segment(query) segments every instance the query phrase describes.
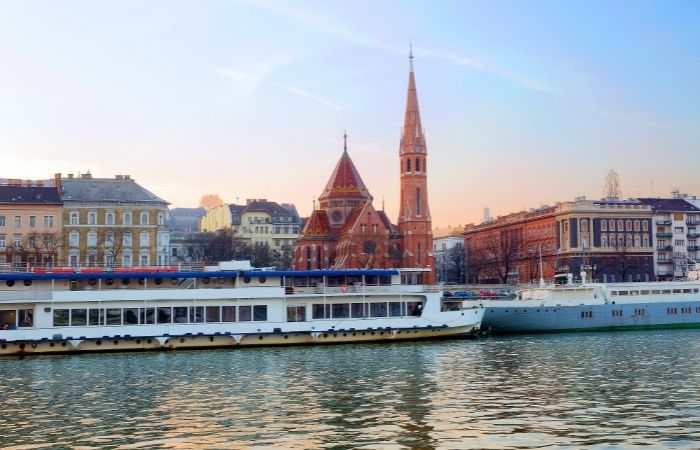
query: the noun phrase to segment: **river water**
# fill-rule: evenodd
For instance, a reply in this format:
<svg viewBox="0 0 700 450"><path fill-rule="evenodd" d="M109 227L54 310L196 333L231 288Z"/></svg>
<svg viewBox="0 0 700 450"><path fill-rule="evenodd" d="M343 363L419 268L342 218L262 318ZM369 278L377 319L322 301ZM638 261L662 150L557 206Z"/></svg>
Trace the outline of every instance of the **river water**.
<svg viewBox="0 0 700 450"><path fill-rule="evenodd" d="M378 448L700 448L700 330L661 331L532 335L433 342L144 353L123 353L0 359L0 448L43 448Z"/></svg>

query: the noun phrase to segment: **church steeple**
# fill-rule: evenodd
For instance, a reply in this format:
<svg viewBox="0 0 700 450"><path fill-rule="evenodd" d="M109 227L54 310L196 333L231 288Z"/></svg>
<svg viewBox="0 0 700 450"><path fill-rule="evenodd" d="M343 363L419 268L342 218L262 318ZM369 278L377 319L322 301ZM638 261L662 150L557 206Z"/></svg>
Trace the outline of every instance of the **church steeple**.
<svg viewBox="0 0 700 450"><path fill-rule="evenodd" d="M400 163L400 182L401 188L400 197L401 201L398 222L403 241L404 253L403 263L405 267L434 268L434 258L432 254L432 229L427 190L427 148L420 115L413 63L412 44L409 51L409 75L406 106L399 153ZM434 278L434 273L430 272L423 281L430 283Z"/></svg>

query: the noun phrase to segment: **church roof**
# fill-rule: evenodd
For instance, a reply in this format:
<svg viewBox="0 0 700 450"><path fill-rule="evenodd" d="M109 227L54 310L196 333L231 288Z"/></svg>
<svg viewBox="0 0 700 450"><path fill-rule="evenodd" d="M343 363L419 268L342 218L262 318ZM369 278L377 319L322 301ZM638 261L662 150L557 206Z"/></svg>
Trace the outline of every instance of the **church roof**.
<svg viewBox="0 0 700 450"><path fill-rule="evenodd" d="M300 236L307 237L330 237L330 226L328 218L324 210L315 210L308 219Z"/></svg>
<svg viewBox="0 0 700 450"><path fill-rule="evenodd" d="M336 166L319 199L322 200L330 198L350 198L365 199L372 198L347 151L347 144L346 144L342 155Z"/></svg>

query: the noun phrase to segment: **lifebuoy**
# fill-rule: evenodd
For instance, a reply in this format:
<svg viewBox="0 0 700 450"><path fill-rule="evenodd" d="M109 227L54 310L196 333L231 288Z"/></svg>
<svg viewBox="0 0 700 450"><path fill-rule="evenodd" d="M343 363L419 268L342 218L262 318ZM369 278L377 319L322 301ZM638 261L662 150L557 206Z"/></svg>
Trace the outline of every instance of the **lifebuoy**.
<svg viewBox="0 0 700 450"><path fill-rule="evenodd" d="M348 289L347 285L342 285L341 288L341 292L345 292L344 293L348 291Z"/></svg>

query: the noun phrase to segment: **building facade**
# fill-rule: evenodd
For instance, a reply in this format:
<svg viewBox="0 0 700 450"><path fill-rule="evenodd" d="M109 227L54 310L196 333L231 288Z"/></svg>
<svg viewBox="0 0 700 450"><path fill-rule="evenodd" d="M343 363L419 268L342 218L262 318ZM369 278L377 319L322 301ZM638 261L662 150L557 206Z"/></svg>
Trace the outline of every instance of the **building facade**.
<svg viewBox="0 0 700 450"><path fill-rule="evenodd" d="M653 262L657 278L664 279L682 278L686 276L690 265L694 265L700 253L700 209L691 202L679 196L676 192L676 198L665 199L653 198L639 198L641 203L650 207L652 211L654 231L652 235L654 252Z"/></svg>
<svg viewBox="0 0 700 450"><path fill-rule="evenodd" d="M0 185L0 268L7 265L42 266L51 266L61 260L61 241L62 237L61 216L62 207L58 188L54 185L46 186L44 181L32 181L8 180Z"/></svg>
<svg viewBox="0 0 700 450"><path fill-rule="evenodd" d="M427 191L427 149L419 109L411 53L407 100L399 152L399 171L401 195L398 225L392 224L384 211L377 210L373 204L373 199L348 153L346 135L342 155L336 166L304 228L295 248L293 264L294 269L357 268L377 268L408 267L425 269L425 273L416 282L433 283L435 275L431 221Z"/></svg>
<svg viewBox="0 0 700 450"><path fill-rule="evenodd" d="M435 258L436 270L436 281L440 283L445 283L462 284L466 283L466 256L464 248L464 242L463 233L460 228L456 228L444 233L438 235L434 229L433 236L433 254Z"/></svg>
<svg viewBox="0 0 700 450"><path fill-rule="evenodd" d="M169 264L169 232L167 226L167 202L139 185L128 175L117 175L114 179L94 178L89 173L76 177L71 174L59 181L64 205L63 216L63 252L66 264L72 266L121 266L125 267L159 265Z"/></svg>
<svg viewBox="0 0 700 450"><path fill-rule="evenodd" d="M168 216L168 228L171 232L175 231L186 232L195 232L200 230L200 223L203 217L205 217L207 213L206 209L201 207L197 208L184 208L176 208L170 209Z"/></svg>

